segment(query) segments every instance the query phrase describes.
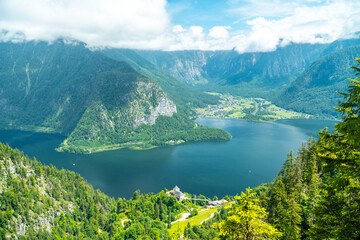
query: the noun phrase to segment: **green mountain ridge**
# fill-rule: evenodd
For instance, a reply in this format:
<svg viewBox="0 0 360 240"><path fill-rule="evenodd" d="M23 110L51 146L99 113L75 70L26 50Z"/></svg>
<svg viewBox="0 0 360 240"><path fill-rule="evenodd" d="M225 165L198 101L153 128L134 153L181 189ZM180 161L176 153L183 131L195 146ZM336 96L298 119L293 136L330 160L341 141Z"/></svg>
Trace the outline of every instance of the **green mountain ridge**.
<svg viewBox="0 0 360 240"><path fill-rule="evenodd" d="M1 85L0 100L1 124L6 128L12 128L62 133L68 137L58 150L82 153L125 147L147 148L167 144L171 140L177 143L206 140L230 140L230 135L222 130L198 126L190 119L191 113L191 102L186 102L186 85L176 91L177 81L172 78L174 89L171 94L181 105L179 109L172 100L155 81L140 74L127 63L109 58L99 51L91 51L82 43L65 44L62 40L49 44L44 42L8 43L0 43L0 81ZM194 99L198 97L197 104L203 104L203 100L217 101L217 97L211 96L201 99L204 94L199 94L190 91Z"/></svg>
<svg viewBox="0 0 360 240"><path fill-rule="evenodd" d="M285 108L307 113L311 114L330 117L334 116L338 117L333 106L336 106L341 97L336 91L344 92L348 84L347 78L355 76L353 69L350 67L356 57L360 55L360 46L353 46L341 49L327 55L318 59L313 63L286 89L274 100L275 104Z"/></svg>

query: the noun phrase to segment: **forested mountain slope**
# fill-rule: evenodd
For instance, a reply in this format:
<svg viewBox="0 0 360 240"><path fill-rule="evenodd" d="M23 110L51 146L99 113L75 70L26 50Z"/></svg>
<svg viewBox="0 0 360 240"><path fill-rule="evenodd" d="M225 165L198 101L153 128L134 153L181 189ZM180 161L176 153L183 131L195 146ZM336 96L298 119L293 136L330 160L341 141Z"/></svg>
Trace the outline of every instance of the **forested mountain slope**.
<svg viewBox="0 0 360 240"><path fill-rule="evenodd" d="M321 55L321 56L325 56L326 55L342 49L353 46L357 46L360 45L360 33L355 33L353 37L354 38L346 39L339 39L329 44L324 50Z"/></svg>
<svg viewBox="0 0 360 240"><path fill-rule="evenodd" d="M60 40L50 44L44 42L0 43L0 106L2 127L57 132L69 136L59 149L74 152L90 152L121 147L138 147L145 148L167 144L171 139L175 142L228 139L231 135L221 130L197 126L189 117L189 108L184 98L181 103L185 106L179 109L171 98L155 81L140 74L136 71L126 62L114 60L97 51L91 51L81 43L75 43L67 44ZM172 92L172 97L181 96L183 88L176 93ZM216 101L215 97L209 97L210 101ZM203 104L200 98L197 103Z"/></svg>
<svg viewBox="0 0 360 240"><path fill-rule="evenodd" d="M341 97L336 91L345 91L348 84L347 78L355 76L354 72L350 66L355 58L355 57L360 55L360 46L352 46L336 51L318 59L307 68L291 85L280 94L280 96L274 99L274 103L285 108L316 115L317 114L321 116L336 116L336 112L333 106L336 106Z"/></svg>
<svg viewBox="0 0 360 240"><path fill-rule="evenodd" d="M128 200L120 198L116 200L107 196L98 190L94 190L82 177L73 172L65 170L59 170L52 166L44 166L35 160L25 156L20 152L0 143L0 239L108 239L170 239L166 223L173 221L176 215L187 208L179 204L174 196L169 196L163 191L157 194L140 194L137 190L132 198Z"/></svg>
<svg viewBox="0 0 360 240"><path fill-rule="evenodd" d="M334 89L343 90L346 85L344 76L351 76L349 65L357 54L356 48L352 48L360 45L360 38L356 33L352 39L340 39L328 44L291 44L287 46L277 48L274 52L254 53L246 53L240 54L235 51L176 51L172 52L158 51L147 51L137 50L136 52L165 71L193 87L202 90L222 92L245 97L264 97L285 108L324 117L330 117L336 114L331 106L336 105L339 98ZM340 58L339 65L335 63Z"/></svg>

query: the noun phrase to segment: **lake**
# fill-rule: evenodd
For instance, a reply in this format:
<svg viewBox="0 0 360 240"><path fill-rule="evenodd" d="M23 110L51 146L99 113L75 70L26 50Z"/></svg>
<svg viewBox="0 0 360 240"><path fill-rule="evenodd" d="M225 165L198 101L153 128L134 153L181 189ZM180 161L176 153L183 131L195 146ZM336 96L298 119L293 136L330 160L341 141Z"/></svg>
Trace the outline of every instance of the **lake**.
<svg viewBox="0 0 360 240"><path fill-rule="evenodd" d="M183 191L195 194L202 194L208 197L240 194L246 187L252 187L273 180L286 158L287 153L291 150L297 151L302 142L306 141L310 135L316 136L316 132L325 127L333 129L335 122L329 121L308 119L290 120L282 120L274 122L252 122L230 119L218 119L204 118L196 121L203 125L225 129L232 134L232 139L227 142L216 142L198 143L167 147L141 151L122 149L86 155L78 155L53 151L65 138L59 135L8 130L0 131L0 141L21 150L30 156L34 156L44 164L51 164L59 168L64 168L77 172L96 188L113 197L131 197L133 192L138 188L142 192L151 192L156 193L165 188L172 189L176 184Z"/></svg>

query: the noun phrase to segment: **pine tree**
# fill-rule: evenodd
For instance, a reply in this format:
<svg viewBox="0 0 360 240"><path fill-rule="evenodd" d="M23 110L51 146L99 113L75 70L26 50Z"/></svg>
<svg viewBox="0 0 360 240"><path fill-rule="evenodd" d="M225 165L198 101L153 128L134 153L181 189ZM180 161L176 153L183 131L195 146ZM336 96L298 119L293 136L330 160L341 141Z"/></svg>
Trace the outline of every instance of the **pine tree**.
<svg viewBox="0 0 360 240"><path fill-rule="evenodd" d="M171 214L169 214L168 217L167 226L169 230L171 227Z"/></svg>
<svg viewBox="0 0 360 240"><path fill-rule="evenodd" d="M360 220L359 216L360 210L360 119L360 81L350 79L351 84L348 88L348 93L340 93L344 96L345 102L340 103L338 109L344 116L343 121L336 125L336 133L332 134L326 131L321 132L319 142L317 146L318 156L323 165L322 170L324 184L321 187L320 198L314 210L315 218L314 224L310 231L310 236L314 239L321 239L325 236L330 239L360 239ZM360 74L360 68L354 67L358 74ZM360 63L360 59L356 60Z"/></svg>
<svg viewBox="0 0 360 240"><path fill-rule="evenodd" d="M295 194L288 195L284 184L281 178L278 178L275 183L273 189L270 200L270 208L271 214L270 218L271 222L282 234L281 239L300 239L300 231L301 215L300 217L301 208L298 202L296 201Z"/></svg>
<svg viewBox="0 0 360 240"><path fill-rule="evenodd" d="M159 219L160 214L159 207L159 206L156 202L155 209L155 219Z"/></svg>
<svg viewBox="0 0 360 240"><path fill-rule="evenodd" d="M336 128L339 133L345 135L348 142L352 147L360 147L360 138L359 140L360 132L360 117L359 119L360 111L360 80L359 82L360 76L360 67L352 66L358 76L356 79L350 79L350 85L348 88L348 93L339 92L343 97L345 101L343 102L339 102L339 107L336 108L343 116L341 124L337 124ZM357 58L358 65L360 66L360 58Z"/></svg>

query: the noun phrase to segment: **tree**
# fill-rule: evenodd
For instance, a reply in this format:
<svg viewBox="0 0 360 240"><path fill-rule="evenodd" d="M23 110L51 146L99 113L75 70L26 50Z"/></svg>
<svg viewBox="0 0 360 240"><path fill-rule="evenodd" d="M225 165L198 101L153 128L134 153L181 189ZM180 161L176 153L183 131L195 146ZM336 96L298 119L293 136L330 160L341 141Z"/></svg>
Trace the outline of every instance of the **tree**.
<svg viewBox="0 0 360 240"><path fill-rule="evenodd" d="M320 197L314 210L315 219L313 227L309 229L310 235L313 239L321 239L325 236L329 239L360 239L360 218L358 217L360 210L360 138L360 81L350 79L351 84L348 88L348 93L341 93L344 97L345 101L339 104L338 110L344 115L341 122L335 126L336 132L332 134L325 130L319 133L320 137L317 146L318 157L322 163L322 174L323 183L320 189ZM360 68L354 67L358 76L360 73ZM356 59L360 65L360 58Z"/></svg>
<svg viewBox="0 0 360 240"><path fill-rule="evenodd" d="M119 214L123 209L123 203L122 198L119 198L117 201L117 213Z"/></svg>
<svg viewBox="0 0 360 240"><path fill-rule="evenodd" d="M171 216L169 213L168 217L167 226L169 230L171 227Z"/></svg>
<svg viewBox="0 0 360 240"><path fill-rule="evenodd" d="M282 239L290 239L294 240L296 239L300 239L300 228L301 218L300 214L301 208L298 202L296 201L295 194L288 195L286 191L285 186L280 176L274 184L270 200L270 208L271 214L270 219L276 228L282 232Z"/></svg>
<svg viewBox="0 0 360 240"><path fill-rule="evenodd" d="M136 190L133 194L132 200L138 200L138 199L140 196L140 190Z"/></svg>
<svg viewBox="0 0 360 240"><path fill-rule="evenodd" d="M159 219L160 214L159 207L159 206L156 202L155 207L155 219Z"/></svg>
<svg viewBox="0 0 360 240"><path fill-rule="evenodd" d="M360 81L358 81L360 78L360 67L352 66L358 76L356 79L350 79L350 84L348 88L348 93L339 92L343 97L345 101L343 102L339 102L339 107L335 108L344 116L342 119L343 121L336 126L336 130L341 134L345 135L348 140L349 144L350 144L354 147L360 147L360 142L359 138L360 134L360 116L359 118L360 112ZM355 58L359 66L360 64L360 58Z"/></svg>
<svg viewBox="0 0 360 240"><path fill-rule="evenodd" d="M214 225L220 229L220 235L229 239L242 239L246 240L265 239L279 239L281 233L268 223L267 224L264 220L268 215L265 209L261 207L257 204L259 200L255 198L255 195L249 187L244 194L244 192L239 196L235 197L236 201L235 205L230 213L231 215L225 220L220 223Z"/></svg>

